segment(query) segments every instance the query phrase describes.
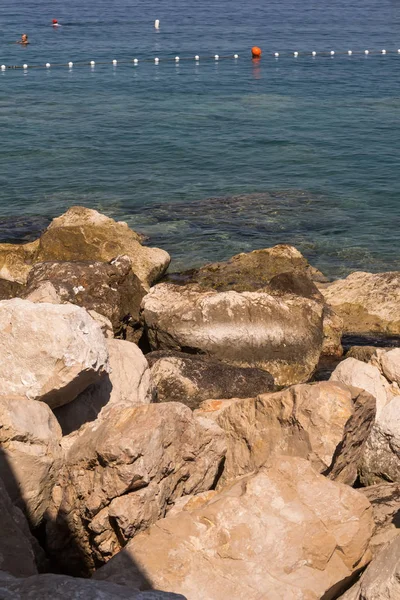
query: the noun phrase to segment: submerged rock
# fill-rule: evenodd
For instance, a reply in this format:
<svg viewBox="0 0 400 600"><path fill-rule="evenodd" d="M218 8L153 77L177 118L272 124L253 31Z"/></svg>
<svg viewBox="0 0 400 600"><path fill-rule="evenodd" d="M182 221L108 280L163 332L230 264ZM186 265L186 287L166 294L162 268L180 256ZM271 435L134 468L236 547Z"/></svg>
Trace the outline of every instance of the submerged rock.
<svg viewBox="0 0 400 600"><path fill-rule="evenodd" d="M370 503L360 493L347 486L335 483L316 473L309 462L302 459L279 456L267 467L254 474L238 480L222 490L199 508L186 510L158 522L129 542L121 552L95 573L94 578L132 585L137 585L137 575L130 579L129 564L134 561L153 586L182 593L192 600L225 600L230 597L239 600L273 600L280 598L295 600L302 598L309 600L331 599L348 585L347 580L368 562L370 555L367 549L373 526Z"/></svg>

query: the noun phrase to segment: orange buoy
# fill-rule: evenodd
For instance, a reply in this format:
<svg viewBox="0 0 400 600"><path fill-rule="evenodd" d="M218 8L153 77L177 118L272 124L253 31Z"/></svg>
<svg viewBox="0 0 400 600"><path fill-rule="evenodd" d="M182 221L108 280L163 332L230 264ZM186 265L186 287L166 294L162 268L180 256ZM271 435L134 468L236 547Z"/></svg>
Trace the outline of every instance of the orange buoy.
<svg viewBox="0 0 400 600"><path fill-rule="evenodd" d="M253 59L254 58L260 58L262 54L262 50L259 47L255 46L251 49Z"/></svg>

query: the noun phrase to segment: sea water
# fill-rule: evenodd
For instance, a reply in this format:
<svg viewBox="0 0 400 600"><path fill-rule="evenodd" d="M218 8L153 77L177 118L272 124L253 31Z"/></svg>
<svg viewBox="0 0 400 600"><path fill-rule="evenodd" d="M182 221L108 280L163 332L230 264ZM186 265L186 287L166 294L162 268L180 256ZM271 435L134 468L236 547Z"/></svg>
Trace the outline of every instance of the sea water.
<svg viewBox="0 0 400 600"><path fill-rule="evenodd" d="M398 0L367 0L358 3L279 0L267 2L167 0L146 3L135 0L21 0L17 3L0 0L0 63L8 65L39 65L95 60L96 66L53 67L49 69L8 70L0 75L0 241L28 240L36 237L51 219L73 205L86 205L122 221L148 236L148 243L166 248L173 256L173 271L279 243L292 243L330 277L339 277L357 269L376 271L400 269L400 180L399 176L400 98L400 5ZM173 57L235 55L239 59L173 61ZM251 61L250 48L255 44L264 50L260 62ZM26 31L32 43L26 48L13 43ZM63 26L55 30L50 24L55 17ZM160 57L159 66L141 59ZM139 57L139 65L121 63ZM317 54L335 49L334 57ZM154 19L160 19L160 30L154 28ZM353 56L338 52L353 49ZM387 49L387 55L372 52Z"/></svg>

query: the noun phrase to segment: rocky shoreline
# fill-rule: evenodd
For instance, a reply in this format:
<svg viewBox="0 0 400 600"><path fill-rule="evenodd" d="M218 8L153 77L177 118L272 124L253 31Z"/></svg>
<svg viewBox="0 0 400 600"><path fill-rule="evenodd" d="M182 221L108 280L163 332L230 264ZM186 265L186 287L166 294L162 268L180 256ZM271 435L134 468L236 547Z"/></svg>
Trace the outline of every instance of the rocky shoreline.
<svg viewBox="0 0 400 600"><path fill-rule="evenodd" d="M331 283L292 246L280 245L243 254L184 273L167 274L170 258L166 251L142 245L143 239L126 225L87 208L75 207L53 220L38 240L24 244L0 244L0 525L0 599L63 598L222 600L387 600L400 597L400 272L376 273L357 272ZM320 378L323 364L333 365Z"/></svg>

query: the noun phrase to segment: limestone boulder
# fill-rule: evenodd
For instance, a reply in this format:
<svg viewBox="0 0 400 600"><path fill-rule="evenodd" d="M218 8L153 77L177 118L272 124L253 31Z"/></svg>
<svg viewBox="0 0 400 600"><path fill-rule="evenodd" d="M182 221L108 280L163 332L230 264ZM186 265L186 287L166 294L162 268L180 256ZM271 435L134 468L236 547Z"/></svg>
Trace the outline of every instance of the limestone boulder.
<svg viewBox="0 0 400 600"><path fill-rule="evenodd" d="M375 556L381 549L386 544L399 535L400 531L400 483L384 483L363 488L358 490L365 495L370 502L373 510L374 528L373 536L370 542L370 548Z"/></svg>
<svg viewBox="0 0 400 600"><path fill-rule="evenodd" d="M364 447L360 473L361 482L365 485L371 485L383 482L400 482L400 395L390 401L382 410L373 427Z"/></svg>
<svg viewBox="0 0 400 600"><path fill-rule="evenodd" d="M260 368L271 373L277 385L287 385L306 381L314 371L321 353L323 336L323 304L318 301L291 294L274 295L264 292L225 292L205 291L197 285L181 286L166 283L156 285L142 301L143 316L149 341L153 350L178 350L207 355L232 365L240 367Z"/></svg>
<svg viewBox="0 0 400 600"><path fill-rule="evenodd" d="M181 496L206 491L213 486L226 450L224 432L213 422L204 418L195 418L190 408L178 403L164 403L130 407L116 407L109 412L106 419L85 425L75 437L66 454L65 463L53 492L52 504L47 514L48 551L57 558L65 571L76 575L91 572L95 565L105 562L132 537L164 515L168 506Z"/></svg>
<svg viewBox="0 0 400 600"><path fill-rule="evenodd" d="M157 391L157 398L159 402L167 402L174 401L183 403L193 409L197 408L202 401L212 398L214 399L238 397L253 397L261 393L274 390L274 378L268 373L260 369L234 367L217 360L201 355L191 355L177 352L159 351L145 355L151 366L151 372Z"/></svg>
<svg viewBox="0 0 400 600"><path fill-rule="evenodd" d="M83 308L71 305L36 304L20 299L0 301L0 397L17 396L45 402L52 408L68 403L91 384L98 380L99 376L108 370L108 355L106 343L99 325L93 320Z"/></svg>
<svg viewBox="0 0 400 600"><path fill-rule="evenodd" d="M32 540L28 525L21 511L13 505L1 480L0 481L0 570L16 577L26 577L36 574L37 570ZM0 597L5 598L1 594L1 584L0 587Z"/></svg>
<svg viewBox="0 0 400 600"><path fill-rule="evenodd" d="M378 416L386 405L398 392L395 387L391 386L375 365L369 364L350 357L341 362L333 372L330 378L331 381L338 381L347 385L363 389L376 398L376 415Z"/></svg>
<svg viewBox="0 0 400 600"><path fill-rule="evenodd" d="M63 575L49 574L33 575L20 580L0 571L0 597L4 600L53 600L102 600L186 600L182 595L154 590L142 591L128 588L124 586L107 582L97 581L71 577Z"/></svg>
<svg viewBox="0 0 400 600"><path fill-rule="evenodd" d="M380 355L380 364L384 375L389 382L394 383L400 386L400 348L395 348L386 352L385 352Z"/></svg>
<svg viewBox="0 0 400 600"><path fill-rule="evenodd" d="M26 399L0 397L0 475L14 504L24 511L32 527L39 525L50 502L52 488L62 463L61 438L61 430L50 408L44 403Z"/></svg>
<svg viewBox="0 0 400 600"><path fill-rule="evenodd" d="M73 401L54 410L55 415L63 431L63 435L67 435L77 430L85 423L99 419L107 418L109 410L116 406L134 407L152 402L155 391L148 363L145 357L137 345L127 341L112 338L106 340L109 357L109 374L105 374L98 382L90 386Z"/></svg>
<svg viewBox="0 0 400 600"><path fill-rule="evenodd" d="M129 542L126 547L95 574L95 578L137 586L137 575L130 579L128 564L133 561L144 572L153 586L182 593L192 600L225 600L230 597L239 600L274 600L282 598L286 600L332 600L348 584L348 580L370 559L368 544L372 530L372 511L369 503L363 495L347 486L333 482L316 473L309 462L298 458L278 456L272 463L257 473L238 480L197 509L187 510L159 521Z"/></svg>
<svg viewBox="0 0 400 600"><path fill-rule="evenodd" d="M372 332L399 335L400 331L400 272L374 273L357 272L350 274L345 280L338 280L327 286L321 286L321 290L327 302L343 320L345 331L351 333L367 333Z"/></svg>
<svg viewBox="0 0 400 600"><path fill-rule="evenodd" d="M261 395L254 399L211 400L202 403L195 415L203 415L213 419L226 433L228 447L222 476L219 482L219 487L234 478L257 470L275 453L302 457L308 459L317 471L325 471L329 466L337 446L342 440L346 424L353 414L355 392L343 385L331 382L319 382L321 383L297 385L277 393Z"/></svg>
<svg viewBox="0 0 400 600"><path fill-rule="evenodd" d="M397 536L392 542L388 543L374 559L367 568L358 582L349 590L344 595L340 596L340 600L397 600L400 596L400 536Z"/></svg>
<svg viewBox="0 0 400 600"><path fill-rule="evenodd" d="M62 303L67 302L81 306L89 310L93 310L109 319L112 323L115 334L124 337L134 335L134 330L139 328L139 310L141 301L146 291L140 280L132 271L132 264L129 256L119 256L108 263L96 261L76 262L61 261L37 263L30 271L27 282L26 293L28 297L45 284L52 284Z"/></svg>

